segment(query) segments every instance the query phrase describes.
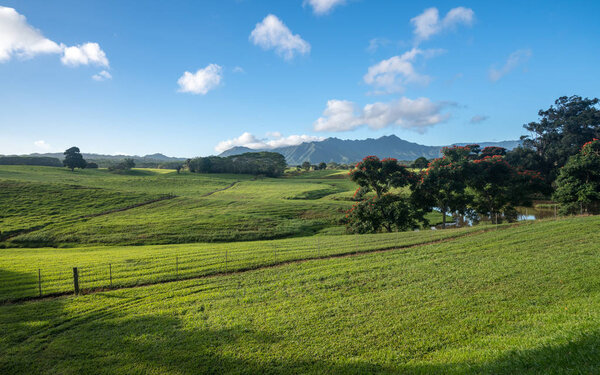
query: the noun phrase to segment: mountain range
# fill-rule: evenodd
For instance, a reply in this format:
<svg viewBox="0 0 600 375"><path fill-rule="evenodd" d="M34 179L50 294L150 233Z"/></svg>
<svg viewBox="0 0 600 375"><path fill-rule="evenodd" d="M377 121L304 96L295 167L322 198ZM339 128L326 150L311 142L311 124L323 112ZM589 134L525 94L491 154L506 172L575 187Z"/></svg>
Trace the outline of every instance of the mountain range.
<svg viewBox="0 0 600 375"><path fill-rule="evenodd" d="M390 157L405 161L411 161L421 157L430 159L439 157L441 149L446 146L426 146L404 140L394 135L380 137L376 139L370 138L362 140L344 140L336 138L330 138L320 141L306 142L298 145L259 150L238 146L222 152L219 156L227 156L241 154L246 152L269 151L282 154L289 165L299 165L306 161L315 164L321 162L334 162L343 164L354 163L369 155L375 155L381 158ZM488 142L474 142L453 144L463 146L469 144L478 143L481 147L496 146L503 147L510 150L520 145L522 141L516 140L514 141Z"/></svg>

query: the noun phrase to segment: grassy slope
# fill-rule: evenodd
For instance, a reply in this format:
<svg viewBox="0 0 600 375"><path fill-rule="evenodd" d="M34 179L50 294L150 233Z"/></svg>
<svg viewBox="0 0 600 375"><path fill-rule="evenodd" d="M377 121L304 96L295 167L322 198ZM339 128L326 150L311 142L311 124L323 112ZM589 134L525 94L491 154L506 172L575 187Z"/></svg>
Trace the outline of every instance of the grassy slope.
<svg viewBox="0 0 600 375"><path fill-rule="evenodd" d="M126 175L115 175L103 170L85 170L72 172L60 168L17 166L0 166L0 182L36 188L37 192L8 191L0 196L0 208L15 213L10 222L6 218L0 223L2 232L18 226L33 227L48 225L41 229L13 237L4 245L25 247L54 246L74 246L81 244L141 245L150 244L238 241L268 239L310 235L323 230L341 232L337 221L352 204L348 199L357 186L336 171L317 171L290 178L271 178L257 179L243 175L204 175L184 173L156 173L150 170L135 170ZM119 205L113 201L122 200L121 206L134 204L141 200L156 197L172 193L178 197L123 211L76 221L70 220L85 214L91 214ZM93 188L97 195L81 193L88 190L79 187ZM433 221L439 220L439 214L432 214Z"/></svg>
<svg viewBox="0 0 600 375"><path fill-rule="evenodd" d="M0 306L0 373L99 373L178 374L212 373L337 373L505 374L600 373L600 248L599 217L543 222L467 237L446 243L397 251L306 262L234 275L21 304Z"/></svg>
<svg viewBox="0 0 600 375"><path fill-rule="evenodd" d="M86 289L110 286L109 268L112 273L113 286L127 286L208 275L226 271L232 271L270 265L288 261L421 244L438 240L459 237L482 229L478 227L453 230L373 234L352 236L326 235L278 240L233 243L136 246L96 246L64 249L46 248L25 249L21 248L5 249L0 252L0 300L38 296L38 269L41 273L43 294L48 294L72 291L72 267L79 267L80 287Z"/></svg>

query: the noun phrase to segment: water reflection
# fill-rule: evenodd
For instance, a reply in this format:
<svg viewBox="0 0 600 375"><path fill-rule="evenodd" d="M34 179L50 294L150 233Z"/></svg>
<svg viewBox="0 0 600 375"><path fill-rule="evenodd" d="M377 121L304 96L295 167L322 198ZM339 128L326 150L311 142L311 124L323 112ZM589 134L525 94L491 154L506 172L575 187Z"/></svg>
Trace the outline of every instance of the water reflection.
<svg viewBox="0 0 600 375"><path fill-rule="evenodd" d="M557 218L557 207L553 205L548 205L548 207L517 207L517 221L528 221L551 218ZM488 223L492 221L489 217L482 217L477 221L474 220L468 217L455 217L453 221L447 222L446 227L457 227L472 226L480 222L486 222ZM437 225L436 227L432 227L431 229L441 229L442 225ZM499 221L504 221L503 218L499 217Z"/></svg>

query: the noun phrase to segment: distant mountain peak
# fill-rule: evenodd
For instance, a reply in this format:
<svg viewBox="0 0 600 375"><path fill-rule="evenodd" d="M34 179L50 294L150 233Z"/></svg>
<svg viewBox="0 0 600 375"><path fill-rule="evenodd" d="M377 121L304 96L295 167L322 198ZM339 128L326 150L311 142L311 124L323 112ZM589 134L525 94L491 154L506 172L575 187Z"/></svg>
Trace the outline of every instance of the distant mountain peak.
<svg viewBox="0 0 600 375"><path fill-rule="evenodd" d="M334 137L330 137L320 141L305 142L294 146L287 146L271 149L251 149L247 147L237 146L223 152L218 156L227 156L240 154L246 152L268 151L277 152L283 155L289 165L299 165L306 161L315 164L321 162L353 163L360 160L367 155L376 155L380 157L393 157L399 160L410 161L422 156L431 159L439 156L442 146L427 146L404 140L392 134L376 138L369 138L361 140L345 140ZM504 141L502 142L481 142L482 147L494 145L511 149L519 145L521 141ZM478 142L470 142L458 145L470 144Z"/></svg>

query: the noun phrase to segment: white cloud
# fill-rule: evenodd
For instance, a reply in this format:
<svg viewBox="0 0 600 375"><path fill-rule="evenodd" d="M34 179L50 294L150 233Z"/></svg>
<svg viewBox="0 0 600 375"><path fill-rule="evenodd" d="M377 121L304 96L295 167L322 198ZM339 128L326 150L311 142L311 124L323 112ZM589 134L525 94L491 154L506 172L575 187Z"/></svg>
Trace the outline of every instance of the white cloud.
<svg viewBox="0 0 600 375"><path fill-rule="evenodd" d="M447 30L452 29L461 24L468 26L472 25L474 18L474 12L471 8L458 7L450 10L443 19L440 20L439 16L439 12L437 8L431 8L427 9L421 14L411 19L414 28L415 40L417 44L430 38L435 35Z"/></svg>
<svg viewBox="0 0 600 375"><path fill-rule="evenodd" d="M385 103L379 102L365 105L359 112L353 102L338 100L329 100L323 115L313 125L314 130L334 132L352 130L365 124L372 129L380 129L393 125L423 133L430 127L447 120L451 115L441 112L449 103L433 102L427 98L410 99L403 97L397 100Z"/></svg>
<svg viewBox="0 0 600 375"><path fill-rule="evenodd" d="M49 53L60 53L62 50L60 46L52 40L45 38L41 32L28 24L25 16L18 13L12 8L0 6L0 62L4 62L9 60L14 56L21 58L31 58L38 54Z"/></svg>
<svg viewBox="0 0 600 375"><path fill-rule="evenodd" d="M297 145L305 142L320 141L324 139L323 137L304 135L291 135L287 137L283 137L280 132L275 132L267 133L267 138L261 140L249 132L245 132L239 137L220 142L215 147L215 151L220 153L237 146L246 147L252 149L271 149L280 147Z"/></svg>
<svg viewBox="0 0 600 375"><path fill-rule="evenodd" d="M510 54L505 64L499 69L491 67L489 71L489 77L491 81L497 81L505 75L507 74L519 65L525 63L530 58L532 54L531 50L527 49L521 49L523 50L518 50Z"/></svg>
<svg viewBox="0 0 600 375"><path fill-rule="evenodd" d="M314 14L319 15L323 15L328 13L336 6L345 4L347 0L304 0L303 5L310 5L313 9Z"/></svg>
<svg viewBox="0 0 600 375"><path fill-rule="evenodd" d="M51 146L43 140L38 140L34 142L34 145L39 148L45 151L47 151L51 149Z"/></svg>
<svg viewBox="0 0 600 375"><path fill-rule="evenodd" d="M298 34L294 34L274 15L270 14L264 18L262 22L258 23L255 28L251 33L249 39L255 44L266 50L273 49L287 60L292 59L297 54L306 54L310 52L310 44L304 40Z"/></svg>
<svg viewBox="0 0 600 375"><path fill-rule="evenodd" d="M195 94L200 94L205 95L209 91L217 87L221 83L222 77L222 67L216 64L209 64L206 68L200 69L195 73L191 73L187 71L179 78L178 83L180 92L185 92Z"/></svg>
<svg viewBox="0 0 600 375"><path fill-rule="evenodd" d="M92 76L92 79L96 81L101 81L108 80L112 79L112 76L108 71L104 70Z"/></svg>
<svg viewBox="0 0 600 375"><path fill-rule="evenodd" d="M237 66L233 68L233 72L236 73L245 73L245 70L241 67Z"/></svg>
<svg viewBox="0 0 600 375"><path fill-rule="evenodd" d="M41 31L28 24L26 17L20 14L14 9L0 6L0 62L5 62L9 60L13 57L24 58L31 58L39 54L62 54L61 60L63 64L68 66L89 65L91 64L101 66L108 67L109 63L105 53L100 47L98 43L92 43L90 42L76 46L69 47L61 43L60 44L44 37Z"/></svg>
<svg viewBox="0 0 600 375"><path fill-rule="evenodd" d="M470 119L470 123L475 124L477 124L486 121L489 117L490 116L482 115L475 115Z"/></svg>
<svg viewBox="0 0 600 375"><path fill-rule="evenodd" d="M435 49L422 50L414 47L412 50L406 52L400 56L395 56L369 67L367 74L363 78L365 82L378 88L383 89L385 93L398 92L402 92L405 85L410 83L427 84L432 80L429 76L419 74L415 69L413 63L417 57L422 55L426 58L432 57L444 52L443 50Z"/></svg>
<svg viewBox="0 0 600 375"><path fill-rule="evenodd" d="M64 65L70 66L89 65L91 64L101 66L108 67L109 63L105 53L100 47L98 43L89 42L78 46L64 47L63 54L61 61Z"/></svg>

